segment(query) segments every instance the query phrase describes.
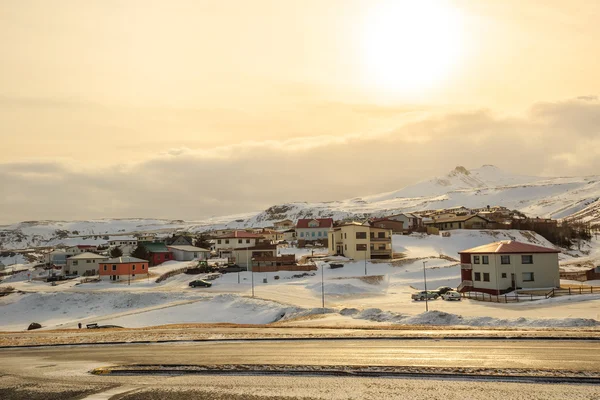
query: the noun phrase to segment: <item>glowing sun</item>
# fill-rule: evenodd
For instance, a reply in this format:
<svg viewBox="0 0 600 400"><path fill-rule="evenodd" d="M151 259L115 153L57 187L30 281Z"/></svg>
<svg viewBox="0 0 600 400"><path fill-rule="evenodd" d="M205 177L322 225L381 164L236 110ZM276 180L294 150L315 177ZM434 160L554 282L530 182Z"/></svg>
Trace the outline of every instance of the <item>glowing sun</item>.
<svg viewBox="0 0 600 400"><path fill-rule="evenodd" d="M362 39L362 56L367 84L384 90L398 92L412 92L434 86L445 79L461 59L463 51L463 36L462 27L463 23L461 14L444 0L391 0L375 4L366 17Z"/></svg>

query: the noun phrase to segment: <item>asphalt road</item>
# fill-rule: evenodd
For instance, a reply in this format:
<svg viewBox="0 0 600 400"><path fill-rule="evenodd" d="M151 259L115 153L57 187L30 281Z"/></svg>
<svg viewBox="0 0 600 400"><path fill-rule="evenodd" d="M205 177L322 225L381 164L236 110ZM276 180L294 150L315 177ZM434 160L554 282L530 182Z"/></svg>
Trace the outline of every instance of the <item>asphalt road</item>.
<svg viewBox="0 0 600 400"><path fill-rule="evenodd" d="M213 342L134 345L116 345L7 349L0 349L0 398L20 399L62 399L77 398L108 399L119 393L125 399L273 399L383 399L388 398L427 399L435 398L538 399L566 398L573 399L600 399L599 386L493 382L472 382L431 379L409 379L263 376L90 376L89 371L97 367L126 364L257 364L399 366L496 368L500 371L509 368L600 371L600 343L589 341L560 341L410 340L348 340L343 341L279 341L257 342L248 341L221 343Z"/></svg>

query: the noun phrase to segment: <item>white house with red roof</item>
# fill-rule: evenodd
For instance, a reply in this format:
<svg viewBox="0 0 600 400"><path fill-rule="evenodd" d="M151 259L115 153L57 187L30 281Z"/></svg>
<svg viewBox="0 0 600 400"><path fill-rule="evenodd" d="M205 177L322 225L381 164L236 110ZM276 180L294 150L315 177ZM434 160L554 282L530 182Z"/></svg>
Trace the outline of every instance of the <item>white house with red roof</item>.
<svg viewBox="0 0 600 400"><path fill-rule="evenodd" d="M560 286L560 282L558 258L559 250L515 241L507 240L484 245L459 252L461 264L461 282L458 291L478 291L497 295L505 293L514 288L554 288Z"/></svg>
<svg viewBox="0 0 600 400"><path fill-rule="evenodd" d="M333 228L334 222L332 218L324 218L322 219L298 219L296 226L296 239L301 240L310 241L327 240L329 231Z"/></svg>

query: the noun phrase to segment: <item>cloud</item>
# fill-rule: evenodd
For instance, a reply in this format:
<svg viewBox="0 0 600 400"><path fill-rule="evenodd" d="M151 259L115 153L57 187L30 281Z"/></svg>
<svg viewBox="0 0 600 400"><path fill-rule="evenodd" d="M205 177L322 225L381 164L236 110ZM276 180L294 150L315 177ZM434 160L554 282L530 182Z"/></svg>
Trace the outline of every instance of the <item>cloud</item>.
<svg viewBox="0 0 600 400"><path fill-rule="evenodd" d="M77 163L61 161L28 161L0 164L0 222L37 219L84 219L104 217L153 217L191 219L264 209L274 204L292 201L323 201L347 198L394 190L411 183L445 173L456 165L472 167L490 163L513 172L525 174L576 175L592 174L600 169L600 136L594 133L600 119L600 104L594 96L551 103L536 103L524 117L499 117L489 110L421 116L395 128L366 133L355 133L343 136L325 135L274 140L249 140L225 146L196 149L183 146L166 150L141 162L112 165L91 169Z"/></svg>

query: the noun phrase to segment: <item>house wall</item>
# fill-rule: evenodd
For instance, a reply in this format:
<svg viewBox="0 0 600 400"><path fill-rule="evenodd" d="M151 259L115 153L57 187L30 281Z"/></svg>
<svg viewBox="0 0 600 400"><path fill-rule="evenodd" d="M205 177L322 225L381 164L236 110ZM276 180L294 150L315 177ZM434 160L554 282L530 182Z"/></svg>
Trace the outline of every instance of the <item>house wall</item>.
<svg viewBox="0 0 600 400"><path fill-rule="evenodd" d="M295 231L293 232L284 232L283 235L283 240L285 240L289 242L296 240L296 233Z"/></svg>
<svg viewBox="0 0 600 400"><path fill-rule="evenodd" d="M392 221L378 221L373 223L373 226L379 228L388 229L392 229L393 234L394 233L402 233L404 230L404 222L395 220L390 220Z"/></svg>
<svg viewBox="0 0 600 400"><path fill-rule="evenodd" d="M195 259L204 260L208 258L209 252L195 252L182 250L169 247L169 249L172 253L175 260L180 261L190 261Z"/></svg>
<svg viewBox="0 0 600 400"><path fill-rule="evenodd" d="M249 249L238 249L224 250L218 254L221 257L234 257L236 264L243 268L250 269L252 264L252 258L261 256L276 257L277 255L277 249L276 248L272 249L255 249L257 250Z"/></svg>
<svg viewBox="0 0 600 400"><path fill-rule="evenodd" d="M323 227L319 228L296 228L296 239L301 240L311 241L315 241L328 238L329 227Z"/></svg>
<svg viewBox="0 0 600 400"><path fill-rule="evenodd" d="M76 259L68 258L67 263L65 270L66 274L77 274L81 276L88 275L94 275L98 274L99 264L109 258L98 259L100 258L86 259Z"/></svg>
<svg viewBox="0 0 600 400"><path fill-rule="evenodd" d="M170 252L150 252L150 264L151 266L155 266L167 261L174 260L174 255Z"/></svg>
<svg viewBox="0 0 600 400"><path fill-rule="evenodd" d="M228 239L215 239L215 244L214 246L217 251L221 249L234 249L241 248L252 247L256 246L257 238L230 238Z"/></svg>
<svg viewBox="0 0 600 400"><path fill-rule="evenodd" d="M127 263L115 264L108 264L104 262L99 264L99 275L101 280L120 280L132 278L146 277L148 272L148 262Z"/></svg>
<svg viewBox="0 0 600 400"><path fill-rule="evenodd" d="M371 259L379 254L375 254L381 246L385 247L384 251L391 257L392 252L391 243L391 237L392 233L391 229L384 229L361 225L347 225L339 228L339 230L333 230L329 232L329 243L328 250L329 254L342 254L347 257L357 260ZM377 232L384 232L386 240L383 241L377 240ZM366 238L357 238L356 235L359 231L366 234ZM365 245L367 250L357 250L357 245ZM371 239L370 233L375 232L375 238Z"/></svg>
<svg viewBox="0 0 600 400"><path fill-rule="evenodd" d="M507 254L510 258L510 264L501 264L501 254L496 254L477 254L480 258L480 264L473 263L475 254L470 255L472 265L473 287L494 290L506 290L512 286L512 279L511 274L515 274L516 280L516 286L522 288L543 288L560 287L560 282L558 260L558 254L554 253L514 254ZM533 264L522 264L521 255L533 255ZM530 282L523 280L523 272L534 272L534 280ZM489 265L481 264L482 255L487 255L489 258ZM484 273L490 273L490 278L489 282L483 281ZM476 273L480 273L481 281L475 281ZM502 277L503 272L506 276Z"/></svg>

